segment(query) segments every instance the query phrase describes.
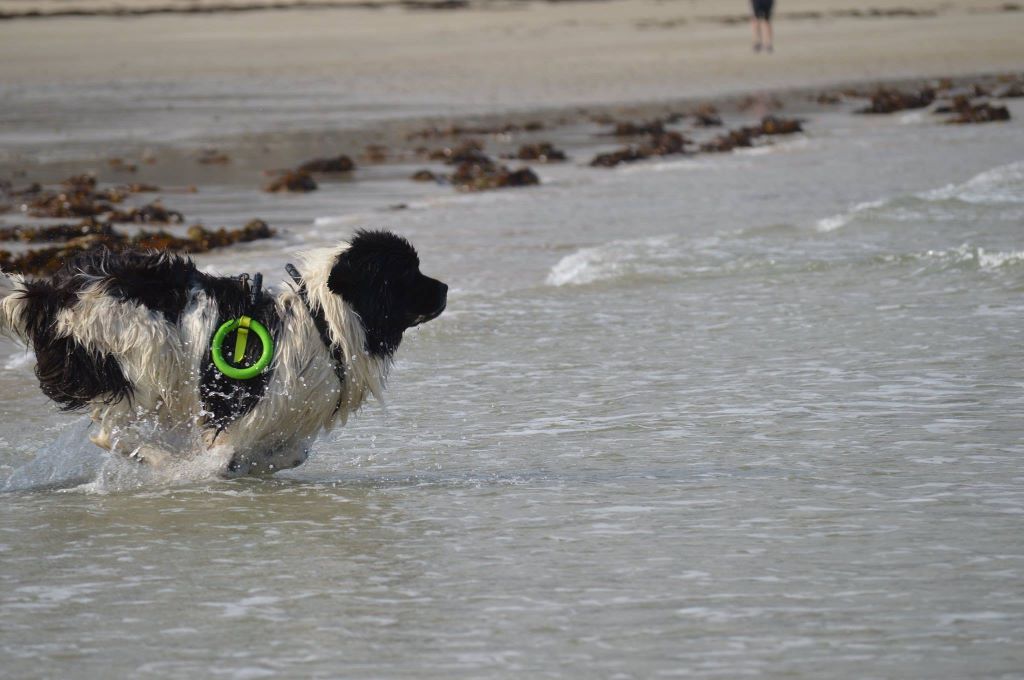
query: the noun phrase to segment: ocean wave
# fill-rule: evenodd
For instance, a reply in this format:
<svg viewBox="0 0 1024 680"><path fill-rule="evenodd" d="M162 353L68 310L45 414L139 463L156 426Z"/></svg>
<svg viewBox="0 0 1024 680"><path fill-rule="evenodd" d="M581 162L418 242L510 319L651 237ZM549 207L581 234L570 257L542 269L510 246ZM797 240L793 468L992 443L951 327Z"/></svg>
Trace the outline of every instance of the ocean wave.
<svg viewBox="0 0 1024 680"><path fill-rule="evenodd" d="M681 159L650 161L624 167L619 170L619 174L629 174L653 172L662 172L688 170L705 170L717 167L714 162L701 160L696 160L692 158L683 158Z"/></svg>
<svg viewBox="0 0 1024 680"><path fill-rule="evenodd" d="M800 239L797 231L783 230L754 236L745 230L719 236L689 239L673 236L666 236L632 240L619 240L581 249L562 258L549 271L546 282L550 287L581 286L604 282L644 282L675 281L686 278L741 275L817 273L838 268L856 270L883 267L915 267L915 274L962 268L988 272L1004 271L1024 264L1024 250L991 250L969 243L953 248L912 252L878 253L851 251L840 244L824 242L819 239Z"/></svg>
<svg viewBox="0 0 1024 680"><path fill-rule="evenodd" d="M863 213L885 206L887 202L883 200L877 200L857 204L848 211L834 215L818 220L815 226L817 231L822 232L829 232L845 227L857 217Z"/></svg>
<svg viewBox="0 0 1024 680"><path fill-rule="evenodd" d="M956 267L968 267L980 270L991 271L1024 265L1024 250L1010 251L988 251L981 247L965 243L955 248L930 250L902 255L892 255L879 258L884 263L900 264L905 263L923 263L937 266L941 268Z"/></svg>
<svg viewBox="0 0 1024 680"><path fill-rule="evenodd" d="M556 287L585 285L605 281L667 281L696 276L716 276L764 270L806 269L821 269L829 264L806 252L793 249L792 233L786 230L763 237L751 237L748 229L736 232L708 237L684 238L670 235L630 240L619 240L581 249L564 257L550 269L545 283Z"/></svg>
<svg viewBox="0 0 1024 680"><path fill-rule="evenodd" d="M956 206L943 205L951 202L979 206L1024 205L1024 161L997 167L983 172L962 183L950 184L940 188L914 194L898 196L859 203L843 212L819 219L814 226L817 231L824 233L841 229L856 221L867 218L879 218L889 221L908 221L924 219L957 219L963 216Z"/></svg>
<svg viewBox="0 0 1024 680"><path fill-rule="evenodd" d="M618 277L638 270L648 263L655 263L664 258L671 244L670 236L638 240L627 240L615 241L595 247L585 248L564 257L552 267L547 278L547 283L554 286L581 285Z"/></svg>
<svg viewBox="0 0 1024 680"><path fill-rule="evenodd" d="M930 201L956 200L974 204L1013 204L1024 203L1024 160L997 167L981 173L965 182L958 184L951 184L941 188L917 194L919 198Z"/></svg>

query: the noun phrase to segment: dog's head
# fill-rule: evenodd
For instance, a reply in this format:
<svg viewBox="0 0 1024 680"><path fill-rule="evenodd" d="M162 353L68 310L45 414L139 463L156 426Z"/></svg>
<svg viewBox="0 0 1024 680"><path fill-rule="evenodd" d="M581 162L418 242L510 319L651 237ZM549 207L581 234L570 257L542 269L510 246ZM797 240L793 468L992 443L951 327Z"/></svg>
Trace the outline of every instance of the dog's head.
<svg viewBox="0 0 1024 680"><path fill-rule="evenodd" d="M419 272L419 258L413 246L403 238L386 231L363 231L356 232L348 248L339 254L328 279L328 287L331 292L342 297L359 315L365 331L368 351L375 355L390 355L398 348L404 330L435 318L445 310L448 286Z"/></svg>

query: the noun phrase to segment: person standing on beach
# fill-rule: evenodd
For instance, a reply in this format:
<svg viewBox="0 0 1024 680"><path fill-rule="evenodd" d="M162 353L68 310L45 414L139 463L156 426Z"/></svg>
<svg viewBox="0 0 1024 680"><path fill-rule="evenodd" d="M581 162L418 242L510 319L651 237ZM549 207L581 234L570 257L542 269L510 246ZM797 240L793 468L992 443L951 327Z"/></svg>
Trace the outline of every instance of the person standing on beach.
<svg viewBox="0 0 1024 680"><path fill-rule="evenodd" d="M762 47L768 52L773 52L773 35L771 23L771 16L774 4L774 0L751 0L752 8L752 28L754 39L754 44L753 48L755 52L761 51Z"/></svg>

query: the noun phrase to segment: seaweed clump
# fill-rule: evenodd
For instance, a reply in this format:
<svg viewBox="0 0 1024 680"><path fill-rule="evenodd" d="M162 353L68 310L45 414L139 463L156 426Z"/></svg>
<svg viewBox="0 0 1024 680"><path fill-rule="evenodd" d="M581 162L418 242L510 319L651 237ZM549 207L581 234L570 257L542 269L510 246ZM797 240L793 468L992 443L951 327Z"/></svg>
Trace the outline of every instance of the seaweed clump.
<svg viewBox="0 0 1024 680"><path fill-rule="evenodd" d="M389 160L390 152L387 146L379 144L368 144L359 157L361 161L374 164L387 162Z"/></svg>
<svg viewBox="0 0 1024 680"><path fill-rule="evenodd" d="M151 223L170 224L180 224L184 222L184 216L180 212L168 209L158 200L144 206L131 209L127 211L113 210L107 217L108 222L147 224Z"/></svg>
<svg viewBox="0 0 1024 680"><path fill-rule="evenodd" d="M567 161L566 153L548 142L541 142L534 144L527 144L523 145L513 154L506 156L506 158L512 158L522 160L533 160L543 163Z"/></svg>
<svg viewBox="0 0 1024 680"><path fill-rule="evenodd" d="M971 124L1008 121L1011 116L1006 106L994 106L987 102L983 102L979 104L972 104L967 100L959 100L954 103L951 112L956 114L945 122L952 124Z"/></svg>
<svg viewBox="0 0 1024 680"><path fill-rule="evenodd" d="M420 150L432 160L437 160L456 167L451 174L439 174L427 169L418 170L411 178L416 181L432 181L451 184L461 191L482 191L503 188L528 186L540 184L540 179L533 170L525 166L514 170L498 163L484 151L484 144L476 140L468 140L458 145L432 151Z"/></svg>
<svg viewBox="0 0 1024 680"><path fill-rule="evenodd" d="M319 187L310 173L299 170L290 170L282 173L263 186L263 190L270 193L283 192L301 193L310 192L315 190Z"/></svg>
<svg viewBox="0 0 1024 680"><path fill-rule="evenodd" d="M709 103L704 103L697 107L693 112L694 124L699 127L717 127L723 124L722 120L716 107Z"/></svg>
<svg viewBox="0 0 1024 680"><path fill-rule="evenodd" d="M443 181L443 177L427 169L422 169L417 171L410 177L413 181L426 182L439 182Z"/></svg>
<svg viewBox="0 0 1024 680"><path fill-rule="evenodd" d="M214 149L203 149L196 159L199 164L206 165L226 165L231 162L231 158L227 153Z"/></svg>
<svg viewBox="0 0 1024 680"><path fill-rule="evenodd" d="M768 136L792 134L804 131L800 119L771 116L766 116L756 126L747 126L728 131L708 142L701 144L700 149L704 153L729 152L736 148L753 147L756 139L763 136Z"/></svg>
<svg viewBox="0 0 1024 680"><path fill-rule="evenodd" d="M57 190L45 189L40 183L33 183L24 189L16 190L8 188L4 192L21 201L23 211L32 217L47 218L71 218L94 217L107 214L121 215L124 221L157 221L172 222L181 215L169 213L157 202L143 208L134 209L128 213L119 213L115 206L122 203L130 194L157 191L159 187L139 183L100 189L94 176L82 174L66 178Z"/></svg>
<svg viewBox="0 0 1024 680"><path fill-rule="evenodd" d="M862 114L888 114L903 110L924 108L932 104L937 96L933 88L924 88L916 92L905 92L889 88L880 88L869 95L871 100L870 105L856 112Z"/></svg>
<svg viewBox="0 0 1024 680"><path fill-rule="evenodd" d="M77 223L50 225L17 225L0 228L0 241L25 244L47 244L40 248L0 250L0 269L27 274L46 274L54 272L69 258L82 252L100 248L112 250L144 249L188 253L203 253L215 248L272 237L276 234L265 222L255 219L239 229L224 229L210 230L198 224L188 228L184 238L164 230L141 230L129 233L115 229L114 224L158 225L183 224L185 219L182 213L166 208L159 200L140 207L119 209L114 207L133 193L158 190L156 186L141 184L101 188L93 175L78 175L65 179L57 190L48 189L36 182L16 191L8 182L0 183L0 192L20 201L23 212L34 217L74 217L83 218Z"/></svg>
<svg viewBox="0 0 1024 680"><path fill-rule="evenodd" d="M540 184L539 177L529 168L524 166L515 170L510 169L506 166L491 163L466 162L459 165L449 179L461 191L481 191L501 188L531 186Z"/></svg>
<svg viewBox="0 0 1024 680"><path fill-rule="evenodd" d="M109 223L97 221L93 218L87 218L79 224L66 224L51 226L17 226L0 228L0 241L30 243L64 242L85 236L100 235L109 235L113 230Z"/></svg>
<svg viewBox="0 0 1024 680"><path fill-rule="evenodd" d="M453 124L442 127L433 126L414 131L407 135L407 139L435 139L449 137L457 137L471 135L506 135L518 133L539 131L545 128L544 124L539 121L530 121L523 124L510 123L490 125L463 125Z"/></svg>
<svg viewBox="0 0 1024 680"><path fill-rule="evenodd" d="M431 151L425 151L428 159L441 161L449 165L456 165L467 163L487 164L492 162L491 158L483 151L484 144L477 140L466 140L460 144Z"/></svg>
<svg viewBox="0 0 1024 680"><path fill-rule="evenodd" d="M348 156L343 153L336 156L311 159L302 163L294 169L282 170L270 170L265 173L275 176L262 187L264 191L270 193L307 193L319 189L318 184L312 174L345 174L353 172L356 168L355 162Z"/></svg>
<svg viewBox="0 0 1024 680"><path fill-rule="evenodd" d="M296 173L345 173L354 171L357 168L355 162L347 155L341 154L335 157L313 159L305 162L298 166Z"/></svg>
<svg viewBox="0 0 1024 680"><path fill-rule="evenodd" d="M618 137L628 137L650 135L659 135L665 132L664 121L655 118L655 120L638 122L629 121L619 122L615 123L612 131L605 134Z"/></svg>
<svg viewBox="0 0 1024 680"><path fill-rule="evenodd" d="M678 132L672 131L666 131L650 135L649 139L640 144L629 145L611 152L599 154L592 159L590 163L591 167L614 167L622 163L631 163L654 157L681 154L685 153L685 145L691 141Z"/></svg>
<svg viewBox="0 0 1024 680"><path fill-rule="evenodd" d="M59 242L59 245L14 253L0 249L0 268L17 273L39 275L51 274L58 270L66 260L80 253L96 249L106 249L114 251L145 249L191 254L208 252L213 249L272 237L276 234L263 220L253 220L241 228L210 230L200 225L191 226L184 238L162 231L143 231L130 235L114 230L109 224L87 220L79 225L60 225L56 227L14 227L0 231L0 240L13 240L33 242Z"/></svg>

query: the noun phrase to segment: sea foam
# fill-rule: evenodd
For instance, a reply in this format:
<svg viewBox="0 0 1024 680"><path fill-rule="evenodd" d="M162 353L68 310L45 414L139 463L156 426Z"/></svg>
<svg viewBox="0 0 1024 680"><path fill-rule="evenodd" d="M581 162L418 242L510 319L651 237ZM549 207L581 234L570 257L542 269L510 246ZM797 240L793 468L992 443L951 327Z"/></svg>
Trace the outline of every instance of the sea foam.
<svg viewBox="0 0 1024 680"><path fill-rule="evenodd" d="M941 188L921 193L917 196L929 201L954 200L977 204L1007 204L1024 203L1024 160L997 167L979 174L965 182L958 184L951 184Z"/></svg>
<svg viewBox="0 0 1024 680"><path fill-rule="evenodd" d="M664 258L672 240L666 236L636 240L618 240L597 246L582 249L564 257L551 268L546 283L554 286L583 285L617 277L644 268L645 263L652 263Z"/></svg>
<svg viewBox="0 0 1024 680"><path fill-rule="evenodd" d="M823 233L842 229L860 218L879 214L890 219L902 219L908 214L918 217L928 204L956 201L978 205L1024 204L1024 160L987 170L962 183L955 183L939 188L913 194L858 203L843 212L820 219L815 223L816 230Z"/></svg>

